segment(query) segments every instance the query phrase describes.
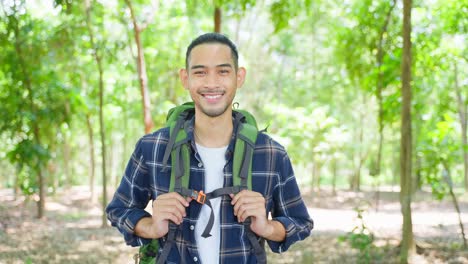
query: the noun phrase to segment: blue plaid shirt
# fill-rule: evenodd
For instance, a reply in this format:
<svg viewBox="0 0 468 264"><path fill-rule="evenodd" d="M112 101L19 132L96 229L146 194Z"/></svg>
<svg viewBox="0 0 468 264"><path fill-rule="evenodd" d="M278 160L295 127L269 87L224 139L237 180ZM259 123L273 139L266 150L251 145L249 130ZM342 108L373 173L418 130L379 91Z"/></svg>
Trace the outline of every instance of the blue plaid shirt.
<svg viewBox="0 0 468 264"><path fill-rule="evenodd" d="M163 128L151 134L146 135L139 140L128 164L120 185L116 191L112 200L106 209L108 218L111 222L123 234L127 244L133 246L140 246L151 241L134 235L134 227L141 218L151 216L145 209L150 200L155 200L157 196L169 192L170 170L162 171L163 167L162 160L169 138L169 128ZM313 222L301 197L300 193L289 158L284 148L267 135L259 132L254 152L252 164L252 185L253 191L263 194L266 200L266 213L271 213L272 219L280 222L284 225L286 232L286 239L281 242L267 241L272 251L279 253L288 249L292 244L309 236L313 226ZM256 258L245 232L243 224L238 222L228 196L222 196L220 219L220 254L219 263L256 263ZM198 249L195 241L194 230L202 206L193 200L187 210L187 215L183 220L176 236L176 242L171 251L167 260L168 263L199 263ZM204 190L204 169L193 139L193 118L187 130L191 144L190 179L190 188L196 190ZM232 168L235 137L234 133L226 153L227 163L224 168L224 187L232 186ZM159 239L161 249L163 247L165 238Z"/></svg>

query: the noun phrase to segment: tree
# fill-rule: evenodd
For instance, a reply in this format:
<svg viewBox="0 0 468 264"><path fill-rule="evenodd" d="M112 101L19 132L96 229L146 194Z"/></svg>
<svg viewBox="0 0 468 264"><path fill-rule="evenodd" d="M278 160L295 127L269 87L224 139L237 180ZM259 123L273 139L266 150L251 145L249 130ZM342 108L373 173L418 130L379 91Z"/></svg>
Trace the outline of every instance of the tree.
<svg viewBox="0 0 468 264"><path fill-rule="evenodd" d="M27 100L30 113L33 114L38 113L38 108L35 102L35 93L33 89L32 77L27 65L23 48L23 37L20 32L19 21L13 16L11 16L13 28L14 38L14 45L18 59L18 61L23 77L24 85L28 93ZM44 163L44 159L39 158L44 155L38 155L38 160L32 164L33 170L37 173L38 179L39 192L38 211L38 218L42 218L44 216L45 204L46 193L45 192L45 183L42 171ZM31 147L36 148L42 148L41 143L41 134L38 122L37 122L34 117L32 121L29 125L31 126L33 138L32 144L35 144ZM17 11L15 7L15 12Z"/></svg>
<svg viewBox="0 0 468 264"><path fill-rule="evenodd" d="M460 86L458 79L459 72L456 60L454 66L454 84L457 101L459 117L460 121L461 133L461 137L463 158L464 170L464 176L465 190L468 190L468 123L467 119L468 111L468 101L467 97L462 95L462 89Z"/></svg>
<svg viewBox="0 0 468 264"><path fill-rule="evenodd" d="M103 208L102 221L102 225L103 227L107 226L107 220L106 216L105 209L107 205L107 190L106 155L105 126L104 128L104 109L103 111L104 103L104 76L102 51L96 42L92 25L92 10L93 4L92 0L86 0L85 5L86 23L90 39L90 43L92 51L96 64L98 70L99 86L99 122L100 132L101 150L102 172L102 204Z"/></svg>
<svg viewBox="0 0 468 264"><path fill-rule="evenodd" d="M377 70L376 95L378 106L378 121L379 141L377 155L376 167L375 176L379 175L381 170L381 162L382 152L384 137L383 131L384 127L384 114L382 93L384 88L384 72L382 68L383 67L385 51L384 50L384 39L387 34L392 12L396 4L396 0L393 0L385 17L385 20L381 29L379 33L378 39L376 59L378 69Z"/></svg>
<svg viewBox="0 0 468 264"><path fill-rule="evenodd" d="M215 7L214 16L214 32L216 32L221 33L221 31L222 15L221 8L218 6Z"/></svg>
<svg viewBox="0 0 468 264"><path fill-rule="evenodd" d="M400 259L400 263L407 263L409 258L415 253L415 246L412 227L411 204L412 191L411 187L412 179L412 147L411 108L411 65L412 61L411 42L411 18L412 0L403 0L403 46L401 82L402 82L401 135L400 148L400 165L401 169L400 184L400 201L403 218L402 237Z"/></svg>
<svg viewBox="0 0 468 264"><path fill-rule="evenodd" d="M135 42L137 49L137 55L135 59L137 64L138 78L139 81L142 100L145 133L149 133L153 130L154 124L151 115L151 106L148 87L148 79L145 60L144 52L144 48L142 44L141 38L141 34L152 21L155 13L157 13L157 10L152 10L149 14L144 23L140 24L138 23L133 5L132 4L131 0L125 0L126 3L130 12L133 27ZM159 1L155 1L157 2L152 4L153 8L156 9L159 5Z"/></svg>

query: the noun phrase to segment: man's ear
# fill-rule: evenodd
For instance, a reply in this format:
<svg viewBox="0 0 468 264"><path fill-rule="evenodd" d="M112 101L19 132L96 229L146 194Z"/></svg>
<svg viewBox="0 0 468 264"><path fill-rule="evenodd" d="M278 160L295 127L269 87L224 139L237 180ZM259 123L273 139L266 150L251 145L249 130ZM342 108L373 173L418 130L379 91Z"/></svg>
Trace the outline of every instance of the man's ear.
<svg viewBox="0 0 468 264"><path fill-rule="evenodd" d="M239 67L237 71L237 77L236 75L237 81L237 87L240 88L241 88L244 83L246 75L246 69L243 67Z"/></svg>
<svg viewBox="0 0 468 264"><path fill-rule="evenodd" d="M188 90L188 73L186 69L180 69L179 72L179 77L181 82L184 87L184 88Z"/></svg>

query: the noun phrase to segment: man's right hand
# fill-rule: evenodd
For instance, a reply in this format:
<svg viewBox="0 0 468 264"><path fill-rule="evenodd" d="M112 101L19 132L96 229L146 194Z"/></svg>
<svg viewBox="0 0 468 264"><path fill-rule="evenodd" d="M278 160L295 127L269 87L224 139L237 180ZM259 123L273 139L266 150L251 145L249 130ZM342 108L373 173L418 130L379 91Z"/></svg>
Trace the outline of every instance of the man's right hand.
<svg viewBox="0 0 468 264"><path fill-rule="evenodd" d="M179 194L174 192L159 195L153 202L152 207L152 218L146 217L141 219L135 227L135 234L144 238L151 238L156 239L164 236L168 233L169 227L169 221L171 221L178 225L182 223L183 219L186 215L186 207L188 207L192 198L185 198Z"/></svg>

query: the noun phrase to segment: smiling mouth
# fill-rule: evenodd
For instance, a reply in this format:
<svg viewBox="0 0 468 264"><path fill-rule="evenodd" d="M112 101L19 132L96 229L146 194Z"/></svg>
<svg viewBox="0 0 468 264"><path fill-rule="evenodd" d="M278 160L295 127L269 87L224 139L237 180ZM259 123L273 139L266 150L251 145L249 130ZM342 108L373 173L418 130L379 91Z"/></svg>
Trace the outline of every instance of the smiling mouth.
<svg viewBox="0 0 468 264"><path fill-rule="evenodd" d="M223 97L224 93L225 92L219 91L214 92L210 91L212 92L207 92L203 93L203 91L201 94L207 102L211 103L215 103L217 102Z"/></svg>
<svg viewBox="0 0 468 264"><path fill-rule="evenodd" d="M222 95L220 94L212 95L204 94L203 96L207 99L213 100L216 99L220 98Z"/></svg>

